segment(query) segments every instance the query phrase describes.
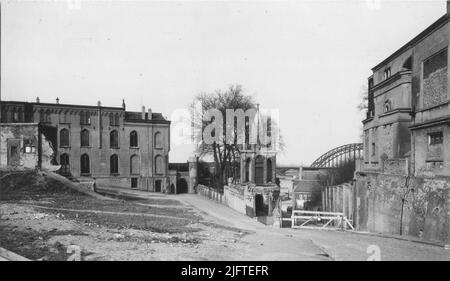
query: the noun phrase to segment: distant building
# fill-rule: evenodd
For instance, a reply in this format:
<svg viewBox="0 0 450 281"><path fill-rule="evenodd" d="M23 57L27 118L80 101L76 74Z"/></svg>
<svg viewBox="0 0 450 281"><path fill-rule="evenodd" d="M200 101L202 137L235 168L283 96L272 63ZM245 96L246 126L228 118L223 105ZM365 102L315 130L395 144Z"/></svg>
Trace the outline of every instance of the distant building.
<svg viewBox="0 0 450 281"><path fill-rule="evenodd" d="M66 104L60 104L59 99L54 103L41 103L38 98L34 103L10 101L1 101L1 116L0 123L3 135L6 128L21 127L25 124L33 123L52 132L45 134L54 151L53 163L61 166L59 171L62 175L79 179L95 179L97 184L138 189L157 192L165 192L169 185L168 169L170 145L170 121L166 120L160 113L155 113L143 107L141 112L126 111L124 101L122 107L104 107L98 102L98 106L90 106ZM0 152L0 159L8 158L0 163L0 168L13 168L17 166L27 149L27 138L19 137L8 138L7 144L2 142L2 148ZM37 142L32 142L39 149ZM13 142L17 145L8 145ZM13 152L17 149L18 153Z"/></svg>

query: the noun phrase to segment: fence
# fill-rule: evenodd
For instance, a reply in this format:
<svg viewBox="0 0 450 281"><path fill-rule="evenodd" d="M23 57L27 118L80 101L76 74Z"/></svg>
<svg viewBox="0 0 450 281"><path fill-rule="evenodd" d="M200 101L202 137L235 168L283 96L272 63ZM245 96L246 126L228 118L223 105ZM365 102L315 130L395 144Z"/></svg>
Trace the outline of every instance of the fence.
<svg viewBox="0 0 450 281"><path fill-rule="evenodd" d="M355 203L354 202L355 199L354 194L354 185L347 183L335 186L329 186L325 187L322 191L322 207L324 212L328 212L341 213L353 224L354 210Z"/></svg>

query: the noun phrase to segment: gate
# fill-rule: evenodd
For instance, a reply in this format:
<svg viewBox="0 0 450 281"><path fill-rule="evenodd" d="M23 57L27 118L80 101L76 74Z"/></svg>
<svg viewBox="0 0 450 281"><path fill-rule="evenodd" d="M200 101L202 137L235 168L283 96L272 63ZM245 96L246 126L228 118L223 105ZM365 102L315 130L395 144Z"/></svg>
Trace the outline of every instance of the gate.
<svg viewBox="0 0 450 281"><path fill-rule="evenodd" d="M344 214L345 213L332 212L306 211L302 210L292 210L291 223L292 221L291 228L310 228L314 229L321 228L325 228L329 227L333 222L333 228L337 228L346 229L348 227L353 230L355 229L350 222ZM306 224L315 224L316 226L309 226Z"/></svg>

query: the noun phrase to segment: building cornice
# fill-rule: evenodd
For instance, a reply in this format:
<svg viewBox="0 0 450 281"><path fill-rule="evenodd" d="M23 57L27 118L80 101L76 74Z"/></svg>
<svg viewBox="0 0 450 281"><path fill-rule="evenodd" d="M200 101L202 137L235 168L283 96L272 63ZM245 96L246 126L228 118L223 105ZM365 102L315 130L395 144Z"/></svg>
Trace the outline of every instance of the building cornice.
<svg viewBox="0 0 450 281"><path fill-rule="evenodd" d="M409 127L411 130L415 130L433 126L441 125L446 124L450 124L450 116L445 116L447 117L431 120L419 124L415 124Z"/></svg>
<svg viewBox="0 0 450 281"><path fill-rule="evenodd" d="M372 68L373 73L374 72L376 71L384 65L391 61L396 57L402 53L409 49L428 36L433 32L438 29L442 27L443 25L447 24L450 18L445 14L416 36L389 56L384 60Z"/></svg>
<svg viewBox="0 0 450 281"><path fill-rule="evenodd" d="M413 74L411 70L404 70L396 73L387 79L382 81L371 88L370 91L374 91L373 92L382 88L389 85L398 80L404 76ZM378 96L385 93L385 92L382 93L375 96ZM410 83L412 82L407 82Z"/></svg>

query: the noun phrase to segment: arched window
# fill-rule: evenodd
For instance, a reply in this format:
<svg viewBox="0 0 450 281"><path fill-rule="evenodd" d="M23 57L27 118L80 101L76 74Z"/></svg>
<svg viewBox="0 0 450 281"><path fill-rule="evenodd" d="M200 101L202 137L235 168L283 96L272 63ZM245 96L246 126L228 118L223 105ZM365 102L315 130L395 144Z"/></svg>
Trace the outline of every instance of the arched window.
<svg viewBox="0 0 450 281"><path fill-rule="evenodd" d="M80 138L80 145L83 147L88 147L90 144L90 138L89 131L85 129L81 131L80 136L81 140Z"/></svg>
<svg viewBox="0 0 450 281"><path fill-rule="evenodd" d="M111 155L110 160L110 173L113 174L118 174L118 156L116 154L112 154L114 155Z"/></svg>
<svg viewBox="0 0 450 281"><path fill-rule="evenodd" d="M136 131L132 131L130 134L130 147L138 147L138 135Z"/></svg>
<svg viewBox="0 0 450 281"><path fill-rule="evenodd" d="M157 155L155 158L155 170L157 174L164 174L164 159L161 155Z"/></svg>
<svg viewBox="0 0 450 281"><path fill-rule="evenodd" d="M65 128L60 131L60 147L68 147L70 144L69 138L70 138L69 130Z"/></svg>
<svg viewBox="0 0 450 281"><path fill-rule="evenodd" d="M272 177L273 173L272 168L272 161L273 160L269 159L267 161L266 171L267 175L266 180L267 184L269 182L272 182Z"/></svg>
<svg viewBox="0 0 450 281"><path fill-rule="evenodd" d="M249 118L247 115L244 120L245 120L244 130L245 138L245 149L249 149L250 147L250 123Z"/></svg>
<svg viewBox="0 0 450 281"><path fill-rule="evenodd" d="M251 159L249 158L246 159L245 170L245 182L249 182L250 180L250 175Z"/></svg>
<svg viewBox="0 0 450 281"><path fill-rule="evenodd" d="M391 103L388 99L384 104L384 111L385 113L391 111Z"/></svg>
<svg viewBox="0 0 450 281"><path fill-rule="evenodd" d="M157 148L161 148L163 147L162 134L160 132L156 132L154 136L154 146Z"/></svg>
<svg viewBox="0 0 450 281"><path fill-rule="evenodd" d="M255 159L255 182L258 186L258 184L263 184L264 182L263 174L264 168L264 158L260 155L258 155Z"/></svg>
<svg viewBox="0 0 450 281"><path fill-rule="evenodd" d="M81 169L81 174L89 174L90 172L90 165L89 156L86 154L82 154L81 157L80 162L81 166L80 171Z"/></svg>
<svg viewBox="0 0 450 281"><path fill-rule="evenodd" d="M60 172L62 175L69 175L70 173L70 166L69 155L65 153L60 155L60 163L61 167Z"/></svg>
<svg viewBox="0 0 450 281"><path fill-rule="evenodd" d="M130 174L139 174L139 159L138 155L132 155L130 158Z"/></svg>
<svg viewBox="0 0 450 281"><path fill-rule="evenodd" d="M117 148L119 147L118 136L118 132L115 130L114 130L110 132L110 147L113 148Z"/></svg>

